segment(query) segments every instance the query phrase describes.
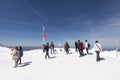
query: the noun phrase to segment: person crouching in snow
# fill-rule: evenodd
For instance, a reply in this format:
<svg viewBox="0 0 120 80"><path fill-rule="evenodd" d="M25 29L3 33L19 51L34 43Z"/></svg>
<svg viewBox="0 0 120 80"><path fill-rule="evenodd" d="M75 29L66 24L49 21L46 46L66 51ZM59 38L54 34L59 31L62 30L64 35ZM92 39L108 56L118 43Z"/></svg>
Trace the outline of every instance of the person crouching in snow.
<svg viewBox="0 0 120 80"><path fill-rule="evenodd" d="M20 56L18 52L18 47L14 47L12 50L11 56L12 54L12 59L14 60L15 66L13 67L17 67L19 58Z"/></svg>
<svg viewBox="0 0 120 80"><path fill-rule="evenodd" d="M94 49L96 53L96 60L97 62L100 61L100 53L102 50L101 46L98 41L95 41L94 45L93 46Z"/></svg>

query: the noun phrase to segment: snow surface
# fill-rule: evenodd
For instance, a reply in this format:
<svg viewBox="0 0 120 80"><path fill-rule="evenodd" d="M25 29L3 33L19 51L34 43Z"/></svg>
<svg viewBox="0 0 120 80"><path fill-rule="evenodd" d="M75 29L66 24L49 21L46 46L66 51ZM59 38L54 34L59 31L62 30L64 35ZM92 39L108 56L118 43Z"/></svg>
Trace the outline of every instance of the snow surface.
<svg viewBox="0 0 120 80"><path fill-rule="evenodd" d="M11 53L10 49L9 49L5 47L0 47L0 80L120 80L120 58L118 57L116 57L116 51L103 51L100 56L104 59L99 62L96 62L96 54L95 54L93 49L89 51L94 54L92 55L87 55L83 57L79 57L79 53L77 52L75 52L74 48L72 49L70 49L70 54L66 55L63 49L61 53L58 47L56 50L57 50L56 54L52 54L50 59L44 59L45 53L42 52L42 49L31 50L29 51L24 51L24 54L22 58L22 64L17 67L18 68L13 68L14 64L13 59L12 61ZM86 53L85 50L84 52Z"/></svg>

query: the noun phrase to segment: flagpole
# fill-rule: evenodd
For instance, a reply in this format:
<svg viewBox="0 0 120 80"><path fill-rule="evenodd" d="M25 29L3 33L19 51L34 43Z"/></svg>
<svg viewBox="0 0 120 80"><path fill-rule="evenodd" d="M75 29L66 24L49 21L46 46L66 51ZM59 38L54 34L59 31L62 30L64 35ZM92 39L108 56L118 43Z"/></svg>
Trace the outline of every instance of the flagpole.
<svg viewBox="0 0 120 80"><path fill-rule="evenodd" d="M43 44L45 44L46 33L45 32L45 27L43 25L43 35L42 33L43 37Z"/></svg>
<svg viewBox="0 0 120 80"><path fill-rule="evenodd" d="M120 56L118 54L118 40L116 40L116 57Z"/></svg>
<svg viewBox="0 0 120 80"><path fill-rule="evenodd" d="M42 36L43 34L42 38L43 36L43 44L45 43L44 39L45 41L44 36L44 25L43 27L43 31Z"/></svg>
<svg viewBox="0 0 120 80"><path fill-rule="evenodd" d="M45 42L45 40L43 36L43 45Z"/></svg>

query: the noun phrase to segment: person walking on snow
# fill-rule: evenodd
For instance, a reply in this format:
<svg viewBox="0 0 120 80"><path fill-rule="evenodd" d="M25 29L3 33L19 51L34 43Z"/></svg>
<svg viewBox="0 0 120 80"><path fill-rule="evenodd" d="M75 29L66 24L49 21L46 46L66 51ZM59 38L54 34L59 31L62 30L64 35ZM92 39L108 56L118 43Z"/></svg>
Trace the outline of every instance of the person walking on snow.
<svg viewBox="0 0 120 80"><path fill-rule="evenodd" d="M13 67L17 67L18 65L18 61L20 56L18 52L18 47L17 46L15 47L12 49L11 48L12 53L11 53L13 61L14 59L15 66Z"/></svg>
<svg viewBox="0 0 120 80"><path fill-rule="evenodd" d="M50 58L49 53L49 44L48 42L45 46L46 55L45 56L45 60L47 57Z"/></svg>
<svg viewBox="0 0 120 80"><path fill-rule="evenodd" d="M100 61L100 53L102 50L102 48L98 41L95 41L94 45L93 46L94 49L96 53L96 60L97 62Z"/></svg>

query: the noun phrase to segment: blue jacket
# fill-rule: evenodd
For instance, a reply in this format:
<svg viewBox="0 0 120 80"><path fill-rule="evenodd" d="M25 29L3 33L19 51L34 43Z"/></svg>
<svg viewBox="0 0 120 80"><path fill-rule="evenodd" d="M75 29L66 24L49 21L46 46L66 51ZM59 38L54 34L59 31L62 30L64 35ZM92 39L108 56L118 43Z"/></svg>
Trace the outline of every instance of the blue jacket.
<svg viewBox="0 0 120 80"><path fill-rule="evenodd" d="M19 54L21 58L23 55L23 50L19 50Z"/></svg>

